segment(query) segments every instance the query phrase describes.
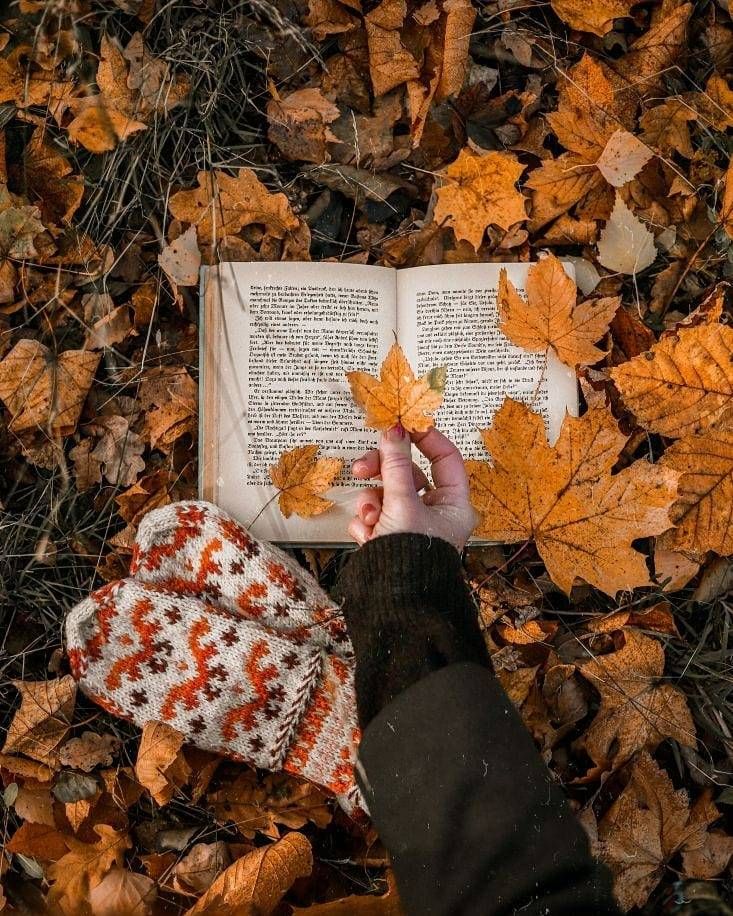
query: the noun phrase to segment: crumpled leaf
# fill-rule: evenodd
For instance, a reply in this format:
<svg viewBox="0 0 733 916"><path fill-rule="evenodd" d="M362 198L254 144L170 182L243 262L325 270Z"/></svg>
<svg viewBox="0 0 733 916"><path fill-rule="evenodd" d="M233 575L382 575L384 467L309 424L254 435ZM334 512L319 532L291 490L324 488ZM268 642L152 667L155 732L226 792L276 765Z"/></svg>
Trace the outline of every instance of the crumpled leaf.
<svg viewBox="0 0 733 916"><path fill-rule="evenodd" d="M36 202L44 219L54 223L66 223L70 221L80 205L84 192L84 181L73 176L72 166L62 154L44 138L43 130L37 129L24 149L23 156L24 177L26 182L28 196Z"/></svg>
<svg viewBox="0 0 733 916"><path fill-rule="evenodd" d="M653 263L657 255L653 233L648 230L643 222L633 214L621 197L617 195L613 210L602 232L597 245L599 262L610 270L626 274L635 274L643 271Z"/></svg>
<svg viewBox="0 0 733 916"><path fill-rule="evenodd" d="M616 768L627 761L639 750L653 751L663 739L670 737L687 747L696 747L695 727L685 696L679 689L663 679L664 663L664 648L658 641L633 629L626 629L624 648L579 663L579 670L599 691L601 698L600 708L583 739L585 750L600 770Z"/></svg>
<svg viewBox="0 0 733 916"><path fill-rule="evenodd" d="M313 784L282 773L272 773L260 778L253 771L246 771L208 795L207 800L211 806L218 821L222 823L233 822L240 833L251 840L258 832L276 840L280 835L278 824L293 829L300 829L309 822L322 829L328 825L333 816L322 791Z"/></svg>
<svg viewBox="0 0 733 916"><path fill-rule="evenodd" d="M615 878L614 892L623 910L645 904L649 895L659 882L672 858L678 851L683 850L683 869L691 876L695 876L694 870L687 871L686 864L696 864L694 854L709 842L708 825L718 819L720 814L705 793L691 807L688 794L683 790L675 790L669 775L644 751L635 759L627 785L600 822L598 831L601 858L610 866ZM733 850L733 841L726 837L727 847L716 863L723 869Z"/></svg>
<svg viewBox="0 0 733 916"><path fill-rule="evenodd" d="M577 577L613 596L618 590L651 584L644 557L631 546L634 539L660 533L671 526L668 513L676 493L677 473L639 460L615 475L611 471L626 440L609 411L594 407L580 418L566 416L556 446L549 446L542 417L520 403L506 398L489 429L480 432L493 463L471 460L466 462L473 504L481 518L474 534L489 540L512 544L533 538L552 580L568 594Z"/></svg>
<svg viewBox="0 0 733 916"><path fill-rule="evenodd" d="M53 912L71 916L95 916L89 902L91 893L113 867L123 867L125 850L132 847L126 832L119 832L104 824L94 825L94 831L100 839L93 843L84 843L73 837L64 837L69 851L49 867L46 878L53 882L47 901Z"/></svg>
<svg viewBox="0 0 733 916"><path fill-rule="evenodd" d="M593 344L608 332L609 325L620 304L620 297L607 297L576 304L577 287L565 271L561 262L552 254L529 267L526 283L526 300L521 296L508 278L505 268L501 270L498 294L498 305L501 317L501 330L516 345L530 351L553 350L561 361L571 367L595 364L605 353Z"/></svg>
<svg viewBox="0 0 733 916"><path fill-rule="evenodd" d="M330 500L324 498L320 495L331 488L335 478L344 466L341 458L333 458L317 457L320 446L316 444L307 444L282 453L277 464L269 467L269 474L273 484L279 491L278 504L283 516L288 519L293 513L304 518L309 518L327 511L334 503Z"/></svg>
<svg viewBox="0 0 733 916"><path fill-rule="evenodd" d="M76 683L69 674L61 678L45 681L11 681L21 695L21 704L8 728L2 754L22 754L54 767L58 765L58 746L67 735L74 708L77 688Z"/></svg>
<svg viewBox="0 0 733 916"><path fill-rule="evenodd" d="M608 183L617 188L623 186L636 176L639 172L653 156L653 152L633 134L625 130L617 130L610 137L596 164L598 168Z"/></svg>
<svg viewBox="0 0 733 916"><path fill-rule="evenodd" d="M157 898L157 888L154 881L147 876L129 871L123 868L112 868L101 881L90 891L89 900L93 916L150 916L153 911L153 905Z"/></svg>
<svg viewBox="0 0 733 916"><path fill-rule="evenodd" d="M305 836L299 833L290 833L278 842L256 849L237 860L217 878L209 889L186 914L186 916L221 916L225 913L271 913L296 879L310 874L313 866L313 857L310 843Z"/></svg>
<svg viewBox="0 0 733 916"><path fill-rule="evenodd" d="M629 410L633 412L639 423L649 430L673 438L679 438L709 428L727 411L733 398L733 329L717 321L679 330L673 334L663 336L650 350L612 369L611 376Z"/></svg>
<svg viewBox="0 0 733 916"><path fill-rule="evenodd" d="M319 164L329 161L328 143L339 140L327 126L340 117L339 108L326 98L320 89L312 88L299 89L285 97L270 100L267 105L268 131L268 138L275 143L286 158L296 161L306 161Z"/></svg>
<svg viewBox="0 0 733 916"><path fill-rule="evenodd" d="M135 765L135 775L140 784L146 788L154 800L160 805L166 805L174 795L188 780L191 774L190 768L182 752L184 737L180 732L164 723L150 722L144 726Z"/></svg>
<svg viewBox="0 0 733 916"><path fill-rule="evenodd" d="M75 429L100 358L99 354L80 350L69 350L56 355L37 340L21 339L0 363L0 396L13 416L8 428L18 434L36 429L45 430L52 438L70 435Z"/></svg>
<svg viewBox="0 0 733 916"><path fill-rule="evenodd" d="M102 434L98 443L91 454L91 458L99 464L102 473L107 481L116 486L131 486L145 469L145 462L142 458L145 446L139 435L130 429L130 422L128 418L117 415L97 418L95 425Z"/></svg>
<svg viewBox="0 0 733 916"><path fill-rule="evenodd" d="M406 0L382 0L382 2L364 17L369 53L369 68L375 95L382 95L407 81L416 79L419 75L418 63L409 51L403 45L399 31L403 24L407 11Z"/></svg>
<svg viewBox="0 0 733 916"><path fill-rule="evenodd" d="M612 30L615 19L626 17L630 15L631 8L637 0L598 0L598 2L588 2L588 0L551 0L552 7L559 17L573 29L589 32L602 37Z"/></svg>
<svg viewBox="0 0 733 916"><path fill-rule="evenodd" d="M198 387L184 366L161 366L148 371L140 387L139 398L140 403L146 411L145 422L145 430L152 447L168 452L179 438L187 433L195 433L197 425Z"/></svg>
<svg viewBox="0 0 733 916"><path fill-rule="evenodd" d="M466 239L477 251L481 244L486 228L490 225L496 225L506 230L516 223L526 220L525 199L515 184L525 168L513 154L504 152L490 152L480 155L465 147L456 160L447 167L442 174L443 184L436 189L437 202L434 213L435 223L449 225L454 231L457 239Z"/></svg>
<svg viewBox="0 0 733 916"><path fill-rule="evenodd" d="M378 430L387 430L399 424L408 432L418 432L425 431L434 425L433 415L442 404L447 372L445 367L436 367L417 380L399 344L394 343L381 366L379 379L363 371L346 372L354 401L366 411L365 425Z"/></svg>
<svg viewBox="0 0 733 916"><path fill-rule="evenodd" d="M101 734L88 730L80 735L67 741L60 749L59 760L62 765L89 772L97 766L102 765L108 766L112 764L114 756L119 749L121 743L119 738L111 734Z"/></svg>
<svg viewBox="0 0 733 916"><path fill-rule="evenodd" d="M662 456L659 463L680 473L677 500L669 513L676 526L658 538L658 546L669 550L688 551L701 555L710 550L725 556L733 554L733 518L730 511L733 501L733 415L729 411L721 420L703 432L686 436L668 447Z"/></svg>
<svg viewBox="0 0 733 916"><path fill-rule="evenodd" d="M208 890L213 882L218 876L231 862L231 857L226 843L220 840L214 843L197 843L189 851L174 867L173 886L177 892L187 894L200 894Z"/></svg>

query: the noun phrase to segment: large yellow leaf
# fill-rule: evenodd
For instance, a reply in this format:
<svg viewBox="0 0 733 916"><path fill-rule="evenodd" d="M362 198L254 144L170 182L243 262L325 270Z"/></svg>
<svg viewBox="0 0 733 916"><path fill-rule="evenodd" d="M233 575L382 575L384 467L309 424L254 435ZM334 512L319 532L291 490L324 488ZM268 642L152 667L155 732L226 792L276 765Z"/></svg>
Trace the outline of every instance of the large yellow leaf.
<svg viewBox="0 0 733 916"><path fill-rule="evenodd" d="M346 373L355 402L366 411L365 425L380 430L388 430L399 423L409 432L421 432L433 427L433 414L442 403L446 377L445 367L435 368L417 380L400 346L396 342L391 348L380 369L380 377L376 378L369 373L354 371Z"/></svg>
<svg viewBox="0 0 733 916"><path fill-rule="evenodd" d="M663 337L652 349L611 370L611 375L627 406L646 429L669 437L678 438L709 427L722 416L733 401L733 329L717 322L679 329L676 334Z"/></svg>
<svg viewBox="0 0 733 916"><path fill-rule="evenodd" d="M313 866L311 844L305 836L299 833L289 833L278 842L256 849L239 859L221 873L208 890L186 914L186 916L245 916L271 913L297 878L309 875Z"/></svg>
<svg viewBox="0 0 733 916"><path fill-rule="evenodd" d="M604 352L594 345L606 332L620 304L620 297L608 297L576 304L577 289L573 280L568 276L559 260L552 254L529 268L526 284L526 301L518 292L502 269L499 282L498 303L502 320L501 330L514 344L530 351L553 350L561 361L572 367L592 364L603 358Z"/></svg>
<svg viewBox="0 0 733 916"><path fill-rule="evenodd" d="M610 473L626 440L608 410L593 408L580 418L566 416L556 446L548 445L542 418L524 405L506 398L490 429L480 432L493 462L466 461L473 504L482 517L475 533L490 540L512 543L533 539L553 581L568 593L577 577L613 596L618 590L650 584L645 558L630 546L635 539L660 533L670 527L668 512L676 494L676 472L640 460L616 474Z"/></svg>
<svg viewBox="0 0 733 916"><path fill-rule="evenodd" d="M277 464L270 467L269 473L274 486L280 491L278 501L281 512L287 518L294 514L307 518L320 514L329 509L333 504L332 500L325 499L320 495L330 488L343 465L341 458L318 458L319 445L315 444L307 444L282 453Z"/></svg>
<svg viewBox="0 0 733 916"><path fill-rule="evenodd" d="M493 224L507 230L514 224L526 220L525 199L515 184L525 168L513 154L504 152L491 152L481 155L465 147L456 160L442 172L443 185L436 190L437 200L434 213L435 222L453 227L457 239L466 239L477 251L481 244L486 227Z"/></svg>
<svg viewBox="0 0 733 916"><path fill-rule="evenodd" d="M67 916L91 916L92 910L89 900L90 894L113 868L121 868L124 863L124 852L132 846L126 833L118 832L108 825L100 824L93 827L100 840L93 843L84 843L72 837L64 837L70 851L48 868L47 878L54 882L48 897L50 911Z"/></svg>
<svg viewBox="0 0 733 916"><path fill-rule="evenodd" d="M668 736L689 747L696 746L695 728L684 693L662 678L665 658L663 646L656 640L633 629L626 629L624 647L610 654L599 656L579 664L580 671L599 691L601 698L600 707L583 740L586 751L599 769L617 768L641 749L653 750Z"/></svg>
<svg viewBox="0 0 733 916"><path fill-rule="evenodd" d="M0 396L13 416L9 428L17 434L38 428L53 437L69 435L74 431L101 355L90 351L68 350L57 356L37 340L21 339L0 364Z"/></svg>
<svg viewBox="0 0 733 916"><path fill-rule="evenodd" d="M697 434L689 435L669 446L660 460L660 464L679 472L678 497L670 513L676 527L664 533L658 541L659 546L668 550L687 551L702 554L710 550L725 556L733 554L733 518L730 510L733 505L733 416L728 414L711 428Z"/></svg>

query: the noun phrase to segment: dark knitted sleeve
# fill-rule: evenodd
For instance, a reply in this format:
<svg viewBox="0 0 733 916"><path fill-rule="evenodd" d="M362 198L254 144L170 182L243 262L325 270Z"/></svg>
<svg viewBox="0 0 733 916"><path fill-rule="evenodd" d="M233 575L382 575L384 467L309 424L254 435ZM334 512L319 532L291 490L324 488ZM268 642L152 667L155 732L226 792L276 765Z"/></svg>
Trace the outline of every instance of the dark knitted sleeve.
<svg viewBox="0 0 733 916"><path fill-rule="evenodd" d="M364 728L383 707L408 687L434 671L455 662L470 661L491 666L478 624L476 609L463 576L460 556L456 548L442 539L411 533L381 536L369 541L350 557L341 574L337 588L356 656L355 685L360 722Z"/></svg>

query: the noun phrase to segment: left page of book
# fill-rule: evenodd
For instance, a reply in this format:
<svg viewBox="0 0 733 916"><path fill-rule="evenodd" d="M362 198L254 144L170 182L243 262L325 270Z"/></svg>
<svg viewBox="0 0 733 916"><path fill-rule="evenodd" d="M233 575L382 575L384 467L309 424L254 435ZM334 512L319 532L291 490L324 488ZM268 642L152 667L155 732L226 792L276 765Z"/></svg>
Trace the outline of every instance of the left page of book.
<svg viewBox="0 0 733 916"><path fill-rule="evenodd" d="M348 542L347 525L352 515L356 490L350 475L350 460L377 443L376 432L364 428L363 415L352 401L345 372L354 369L376 373L394 339L396 272L390 268L333 263L231 262L207 270L204 279L202 334L200 485L202 497L215 502L262 538L283 543L323 544ZM336 504L324 514L308 519L282 517L267 471L284 450L310 443L321 444L320 455L343 457L344 470L327 497Z"/></svg>

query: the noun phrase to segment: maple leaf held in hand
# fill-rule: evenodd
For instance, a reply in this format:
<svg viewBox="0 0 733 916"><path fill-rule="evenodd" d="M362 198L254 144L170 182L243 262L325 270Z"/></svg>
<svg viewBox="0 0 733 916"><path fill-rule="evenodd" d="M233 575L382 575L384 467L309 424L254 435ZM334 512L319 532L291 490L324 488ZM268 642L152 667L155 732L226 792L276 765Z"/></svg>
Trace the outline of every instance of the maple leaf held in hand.
<svg viewBox="0 0 733 916"><path fill-rule="evenodd" d="M466 461L473 505L482 517L475 533L490 540L513 544L533 538L552 580L568 594L577 577L613 596L620 590L651 584L644 556L630 546L635 539L661 533L672 525L668 513L676 495L677 472L640 460L616 474L610 473L626 440L610 413L598 407L577 418L566 415L556 446L549 446L542 417L523 405L507 397L489 429L480 432L493 463L472 460Z"/></svg>
<svg viewBox="0 0 733 916"><path fill-rule="evenodd" d="M454 162L449 165L442 174L444 185L436 189L437 201L434 214L434 221L439 224L445 223L453 229L457 239L466 239L476 250L480 247L486 228L493 224L507 230L514 224L526 220L525 199L515 184L525 168L513 154L494 151L480 155L465 147Z"/></svg>
<svg viewBox="0 0 733 916"><path fill-rule="evenodd" d="M514 344L530 351L552 349L563 363L571 367L596 363L606 354L593 344L608 331L608 327L620 304L620 297L607 297L576 304L576 285L565 271L560 261L552 254L529 268L526 284L527 300L523 299L509 279L505 269L501 269L498 296L498 304L502 319L501 330Z"/></svg>
<svg viewBox="0 0 733 916"><path fill-rule="evenodd" d="M269 474L273 484L280 491L278 501L281 512L288 519L293 513L305 519L326 512L334 503L320 495L329 489L342 468L344 462L338 458L318 458L319 445L309 444L283 452L277 464L270 467Z"/></svg>
<svg viewBox="0 0 733 916"><path fill-rule="evenodd" d="M361 371L346 372L355 402L366 411L365 423L369 427L379 430L387 430L399 424L408 432L422 432L434 426L433 414L442 404L447 373L445 367L436 367L417 380L413 371L400 346L395 342L381 365L379 378Z"/></svg>

